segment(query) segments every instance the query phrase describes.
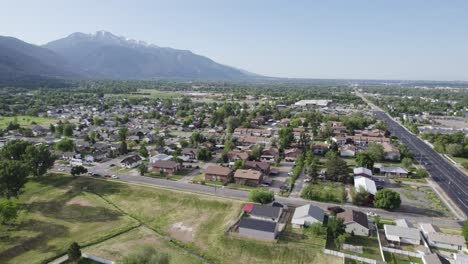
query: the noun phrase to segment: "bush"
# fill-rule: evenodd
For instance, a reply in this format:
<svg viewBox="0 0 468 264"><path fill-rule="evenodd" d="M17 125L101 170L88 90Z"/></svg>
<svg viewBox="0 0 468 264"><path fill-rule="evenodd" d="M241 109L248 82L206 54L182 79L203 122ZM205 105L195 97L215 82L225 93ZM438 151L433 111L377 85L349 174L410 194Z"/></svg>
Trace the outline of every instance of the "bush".
<svg viewBox="0 0 468 264"><path fill-rule="evenodd" d="M263 189L255 189L251 191L248 198L249 198L249 202L250 201L263 204L269 203L273 201L274 201L274 193L271 191Z"/></svg>
<svg viewBox="0 0 468 264"><path fill-rule="evenodd" d="M322 223L317 222L315 223L314 223L309 226L304 228L304 232L305 234L310 233L316 236L321 236L326 234L326 229L323 225Z"/></svg>
<svg viewBox="0 0 468 264"><path fill-rule="evenodd" d="M67 251L68 259L71 261L75 261L81 258L81 253L80 246L75 242L73 242L70 246Z"/></svg>
<svg viewBox="0 0 468 264"><path fill-rule="evenodd" d="M388 210L393 210L399 207L401 203L401 199L399 193L389 189L382 189L384 190L377 191L377 192L374 198L374 206L380 208Z"/></svg>

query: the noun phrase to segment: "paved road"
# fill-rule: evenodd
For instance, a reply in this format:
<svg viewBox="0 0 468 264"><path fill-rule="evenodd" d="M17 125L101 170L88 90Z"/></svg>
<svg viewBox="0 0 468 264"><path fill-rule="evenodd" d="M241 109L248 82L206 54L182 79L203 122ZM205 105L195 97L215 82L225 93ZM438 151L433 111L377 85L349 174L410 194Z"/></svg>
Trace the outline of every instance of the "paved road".
<svg viewBox="0 0 468 264"><path fill-rule="evenodd" d="M414 154L415 158L421 162L434 180L457 205L465 215L468 215L468 177L461 172L429 146L417 137L409 132L386 114L381 111L376 110L375 113L378 118L386 121L388 129L391 133L398 137L403 144L407 146L410 151Z"/></svg>

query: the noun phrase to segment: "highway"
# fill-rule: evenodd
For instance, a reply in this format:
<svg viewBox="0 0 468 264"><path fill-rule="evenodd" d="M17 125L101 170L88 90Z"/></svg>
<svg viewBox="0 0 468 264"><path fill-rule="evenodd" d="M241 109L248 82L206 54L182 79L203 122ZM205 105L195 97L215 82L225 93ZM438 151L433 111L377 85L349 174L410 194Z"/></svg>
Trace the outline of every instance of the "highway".
<svg viewBox="0 0 468 264"><path fill-rule="evenodd" d="M438 154L438 153L416 136L412 134L385 113L377 109L375 113L378 118L386 121L389 132L396 136L414 155L415 159L421 162L421 163L431 175L434 180L454 202L467 217L468 213L468 177L466 176L449 162Z"/></svg>

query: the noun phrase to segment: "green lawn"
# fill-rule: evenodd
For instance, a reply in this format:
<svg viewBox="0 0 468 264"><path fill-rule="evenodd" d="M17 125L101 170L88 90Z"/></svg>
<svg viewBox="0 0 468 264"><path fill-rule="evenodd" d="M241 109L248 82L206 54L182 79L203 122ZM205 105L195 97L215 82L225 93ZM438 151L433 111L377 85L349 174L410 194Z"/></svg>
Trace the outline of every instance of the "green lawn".
<svg viewBox="0 0 468 264"><path fill-rule="evenodd" d="M308 185L303 188L301 195L302 198L307 199L318 201L327 202L338 203L342 203L344 198L345 190L344 184L339 182L323 182L319 181Z"/></svg>
<svg viewBox="0 0 468 264"><path fill-rule="evenodd" d="M445 205L440 199L435 192L431 189L424 189L425 197L427 200L429 204L430 208L434 210L442 213L447 216L450 216L451 214L450 212Z"/></svg>
<svg viewBox="0 0 468 264"><path fill-rule="evenodd" d="M0 129L3 129L7 127L10 122L16 122L22 126L28 126L32 124L33 121L39 125L48 125L56 122L56 120L54 119L46 118L42 117L24 116L0 116Z"/></svg>
<svg viewBox="0 0 468 264"><path fill-rule="evenodd" d="M327 248L349 254L359 256L366 258L377 260L381 261L382 259L379 246L378 240L376 236L369 237L353 236L346 234L345 244L348 244L356 246L362 246L363 252L359 253L341 249L343 248L337 248L337 245L330 240L328 241Z"/></svg>
<svg viewBox="0 0 468 264"><path fill-rule="evenodd" d="M423 263L421 258L413 257L399 254L387 252L385 250L384 253L385 259L387 263L402 264L418 263L422 264Z"/></svg>

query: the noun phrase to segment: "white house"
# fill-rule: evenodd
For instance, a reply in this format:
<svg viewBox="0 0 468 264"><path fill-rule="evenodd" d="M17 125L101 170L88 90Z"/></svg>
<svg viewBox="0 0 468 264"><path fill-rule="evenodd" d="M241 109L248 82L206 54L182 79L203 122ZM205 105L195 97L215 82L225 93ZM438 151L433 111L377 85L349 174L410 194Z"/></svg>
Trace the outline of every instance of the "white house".
<svg viewBox="0 0 468 264"><path fill-rule="evenodd" d="M419 245L421 241L421 236L420 231L416 228L409 228L401 226L391 225L384 225L385 235L387 240L398 243L398 244L403 243L417 245Z"/></svg>
<svg viewBox="0 0 468 264"><path fill-rule="evenodd" d="M352 145L347 145L340 147L339 152L340 150L340 156L343 157L354 157L356 153L356 147Z"/></svg>
<svg viewBox="0 0 468 264"><path fill-rule="evenodd" d="M159 160L172 160L172 156L171 156L161 153L162 154L157 154L153 156L150 157L150 163L154 163Z"/></svg>
<svg viewBox="0 0 468 264"><path fill-rule="evenodd" d="M354 168L353 171L354 175L357 176L371 177L373 175L371 170L368 169L363 167L356 167L358 168Z"/></svg>
<svg viewBox="0 0 468 264"><path fill-rule="evenodd" d="M316 223L321 223L322 225L324 218L324 211L318 207L310 204L307 204L296 208L293 217L291 221L293 227L298 228L311 225L311 224Z"/></svg>
<svg viewBox="0 0 468 264"><path fill-rule="evenodd" d="M429 245L436 247L441 248L452 250L456 250L460 251L462 250L466 250L466 246L464 237L459 235L455 235L447 234L439 232L430 232L432 233L428 233L427 238Z"/></svg>
<svg viewBox="0 0 468 264"><path fill-rule="evenodd" d="M354 183L356 191L359 191L361 187L367 192L373 195L375 195L377 191L376 185L374 181L366 177L360 176L355 176L354 179Z"/></svg>

